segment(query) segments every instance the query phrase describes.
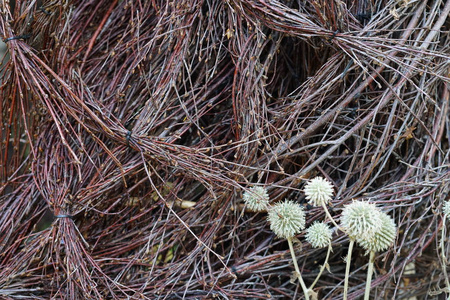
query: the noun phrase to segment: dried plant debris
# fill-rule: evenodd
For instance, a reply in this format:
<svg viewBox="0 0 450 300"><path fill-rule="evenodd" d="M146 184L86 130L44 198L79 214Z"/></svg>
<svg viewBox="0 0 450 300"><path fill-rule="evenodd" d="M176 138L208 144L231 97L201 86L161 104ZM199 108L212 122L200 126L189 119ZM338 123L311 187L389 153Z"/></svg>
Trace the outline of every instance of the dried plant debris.
<svg viewBox="0 0 450 300"><path fill-rule="evenodd" d="M324 208L309 206L302 191L308 181L320 176L329 180L331 200L323 203L332 218L339 219L343 208L356 200L369 201L391 217L399 230L393 245L376 257L371 297L403 299L435 292L446 286L440 256L449 257L450 247L438 247L442 222L442 203L449 200L450 115L449 106L450 0L401 1L363 0L349 1L231 0L133 1L111 0L79 1L32 0L28 1L0 1L0 33L7 47L0 69L1 143L0 166L0 297L7 299L226 299L297 299L302 293L298 283L289 283L293 268L286 240L274 237L264 213L244 211L242 194L254 185L266 187L272 204L287 199L305 207L306 227L326 219ZM299 233L296 254L305 284L310 287L324 261L329 262L310 294L327 300L342 297L345 261L349 240L342 230L335 230L331 243L333 252L311 247ZM351 299L363 295L368 261L363 248L354 247L348 293ZM415 274L404 271L413 263Z"/></svg>

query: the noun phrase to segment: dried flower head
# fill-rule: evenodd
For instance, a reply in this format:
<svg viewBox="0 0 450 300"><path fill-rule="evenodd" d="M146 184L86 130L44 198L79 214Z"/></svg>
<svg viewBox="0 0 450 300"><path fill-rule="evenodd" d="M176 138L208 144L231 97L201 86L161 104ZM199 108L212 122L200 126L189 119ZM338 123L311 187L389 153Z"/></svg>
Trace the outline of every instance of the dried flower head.
<svg viewBox="0 0 450 300"><path fill-rule="evenodd" d="M354 201L354 202L346 206L343 211L341 217L341 224L344 229L348 235L352 239L359 239L363 238L370 239L381 227L381 222L380 211L374 204L362 201Z"/></svg>
<svg viewBox="0 0 450 300"><path fill-rule="evenodd" d="M268 214L268 221L269 221L271 230L280 238L290 238L305 228L305 214L302 207L298 204L292 201L285 200L284 202L278 203L269 209Z"/></svg>
<svg viewBox="0 0 450 300"><path fill-rule="evenodd" d="M449 218L450 218L450 201L445 201L443 207L443 209L444 217Z"/></svg>
<svg viewBox="0 0 450 300"><path fill-rule="evenodd" d="M307 242L308 242L315 248L321 248L326 246L329 245L331 238L332 234L332 230L329 227L329 226L322 222L315 222L314 224L310 226L307 230L306 237Z"/></svg>
<svg viewBox="0 0 450 300"><path fill-rule="evenodd" d="M304 192L309 203L316 206L321 206L322 204L326 204L330 201L333 194L333 187L331 183L327 180L321 177L315 177L307 183L304 189Z"/></svg>
<svg viewBox="0 0 450 300"><path fill-rule="evenodd" d="M390 216L385 213L381 212L380 215L381 223L381 228L377 231L375 233L372 238L368 239L362 238L358 239L358 243L366 250L376 252L383 251L390 247L394 242L396 235L397 230L396 229L396 225L394 221Z"/></svg>
<svg viewBox="0 0 450 300"><path fill-rule="evenodd" d="M266 210L269 203L269 196L265 188L263 187L258 186L254 186L249 189L249 190L244 192L243 197L244 203L245 201L246 206L249 210L257 212L264 211Z"/></svg>

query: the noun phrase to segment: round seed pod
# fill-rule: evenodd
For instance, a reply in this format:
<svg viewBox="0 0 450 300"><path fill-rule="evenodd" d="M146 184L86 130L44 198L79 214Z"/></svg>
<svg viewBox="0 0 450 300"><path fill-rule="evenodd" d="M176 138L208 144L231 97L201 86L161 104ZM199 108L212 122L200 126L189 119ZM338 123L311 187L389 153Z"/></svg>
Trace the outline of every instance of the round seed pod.
<svg viewBox="0 0 450 300"><path fill-rule="evenodd" d="M375 232L379 231L381 226L381 222L380 211L374 204L362 201L354 201L354 202L346 206L343 211L341 217L341 225L350 238L356 240L363 238L368 239L372 238Z"/></svg>
<svg viewBox="0 0 450 300"><path fill-rule="evenodd" d="M268 221L269 221L271 230L280 238L291 238L305 228L305 214L303 208L296 203L292 201L284 200L286 201L278 203L269 209L268 214Z"/></svg>
<svg viewBox="0 0 450 300"><path fill-rule="evenodd" d="M449 218L450 218L450 201L445 201L443 207L443 209L444 217Z"/></svg>
<svg viewBox="0 0 450 300"><path fill-rule="evenodd" d="M263 187L258 186L254 186L249 189L249 190L244 192L243 197L244 203L245 201L246 206L249 210L257 212L264 211L266 210L269 204L269 196L265 188Z"/></svg>
<svg viewBox="0 0 450 300"><path fill-rule="evenodd" d="M306 184L304 188L304 192L309 203L316 206L320 206L323 204L327 204L331 199L333 195L333 187L331 183L327 180L321 177L315 177Z"/></svg>
<svg viewBox="0 0 450 300"><path fill-rule="evenodd" d="M380 215L381 224L381 228L377 231L375 233L372 238L369 239L365 238L361 238L357 240L358 244L368 251L375 252L383 251L389 248L394 242L396 235L397 231L395 222L390 216L385 213L381 212Z"/></svg>
<svg viewBox="0 0 450 300"><path fill-rule="evenodd" d="M307 230L306 237L307 242L308 242L315 248L319 248L326 247L330 242L332 234L332 230L329 227L329 226L322 222L315 222L314 224L310 226Z"/></svg>

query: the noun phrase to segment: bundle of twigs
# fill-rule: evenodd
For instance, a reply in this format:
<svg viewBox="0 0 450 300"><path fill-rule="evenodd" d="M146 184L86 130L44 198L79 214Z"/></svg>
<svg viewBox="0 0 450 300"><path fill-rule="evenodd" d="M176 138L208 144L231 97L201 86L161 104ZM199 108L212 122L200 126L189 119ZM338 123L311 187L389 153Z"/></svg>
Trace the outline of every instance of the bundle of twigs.
<svg viewBox="0 0 450 300"><path fill-rule="evenodd" d="M372 296L400 299L435 292L445 286L436 238L442 226L441 202L449 197L450 116L449 111L450 0L356 1L322 0L300 1L253 0L111 1L1 1L0 31L8 48L9 60L4 59L0 90L1 100L0 297L7 299L158 299L192 299L207 298L234 299L299 298L300 287L289 282L293 270L285 241L277 239L269 229L265 215L245 212L242 206L242 192L254 183L267 187L273 202L288 198L304 204L304 195L299 192L307 179L320 174L336 185L333 215L338 219L343 205L359 197L370 200L393 216L400 230L393 248L378 257ZM336 230L328 271L323 274L316 288L320 298L342 299L345 250L349 240ZM297 256L305 281L313 281L326 252L311 248L305 243ZM350 299L362 295L367 259L362 249L352 265ZM307 224L325 218L321 208L308 209ZM413 266L416 273L405 273L405 266Z"/></svg>

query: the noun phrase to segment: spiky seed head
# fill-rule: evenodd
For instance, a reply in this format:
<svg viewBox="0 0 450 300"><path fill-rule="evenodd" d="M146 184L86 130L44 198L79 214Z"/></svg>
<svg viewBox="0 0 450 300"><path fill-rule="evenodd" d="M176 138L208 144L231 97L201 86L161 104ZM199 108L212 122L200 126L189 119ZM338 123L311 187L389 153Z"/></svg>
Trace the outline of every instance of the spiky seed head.
<svg viewBox="0 0 450 300"><path fill-rule="evenodd" d="M269 204L269 196L265 188L260 186L253 186L255 187L251 187L248 191L245 191L243 195L243 199L245 203L247 208L252 211L258 212L267 210L267 208Z"/></svg>
<svg viewBox="0 0 450 300"><path fill-rule="evenodd" d="M443 207L443 209L444 217L449 218L450 218L450 201L445 201Z"/></svg>
<svg viewBox="0 0 450 300"><path fill-rule="evenodd" d="M315 177L306 184L304 188L304 192L309 203L316 206L320 206L323 204L327 204L331 199L333 195L333 187L331 183L327 180L321 177Z"/></svg>
<svg viewBox="0 0 450 300"><path fill-rule="evenodd" d="M350 204L346 206L343 211L341 217L341 224L345 231L351 239L357 240L363 237L369 239L381 228L381 224L380 211L374 204L363 201L355 201Z"/></svg>
<svg viewBox="0 0 450 300"><path fill-rule="evenodd" d="M292 201L285 200L285 201L276 204L269 209L268 214L268 220L270 224L270 228L278 237L283 238L291 238L305 228L305 214L303 208L298 204Z"/></svg>
<svg viewBox="0 0 450 300"><path fill-rule="evenodd" d="M329 227L329 226L322 222L315 222L314 224L310 226L307 230L306 237L307 242L308 242L315 248L321 248L326 246L329 245L331 238L332 234L332 230Z"/></svg>
<svg viewBox="0 0 450 300"><path fill-rule="evenodd" d="M383 212L380 213L381 224L381 228L377 231L375 233L371 239L362 238L357 240L360 246L361 246L368 251L375 252L383 251L389 248L394 242L396 235L397 231L395 222L390 216Z"/></svg>

